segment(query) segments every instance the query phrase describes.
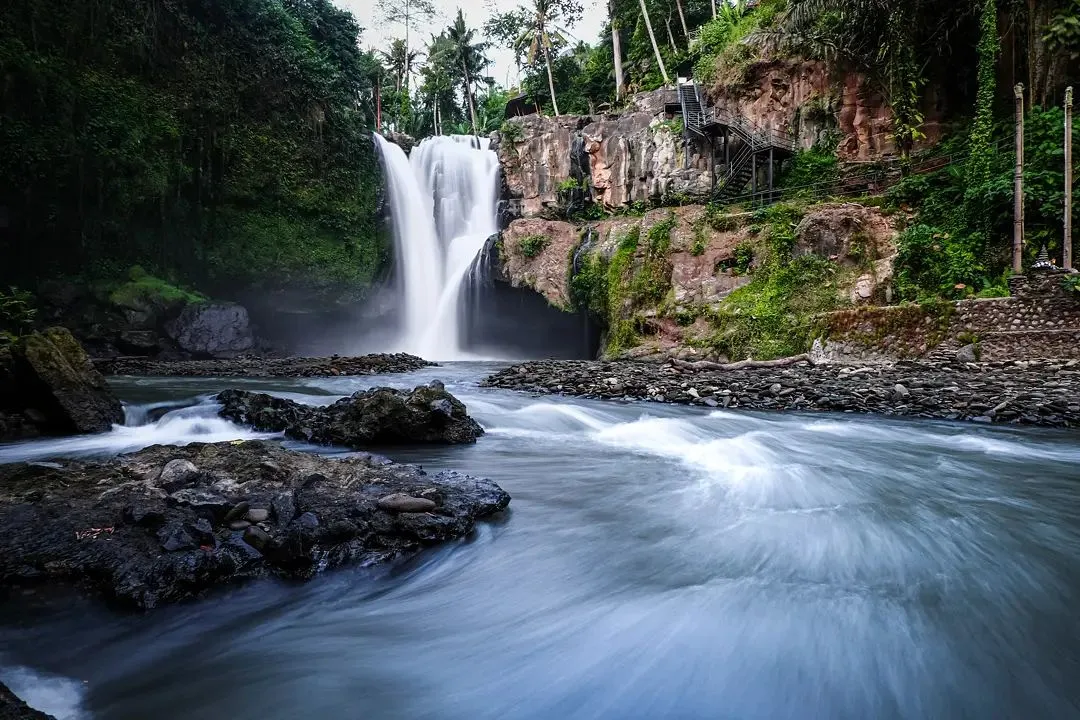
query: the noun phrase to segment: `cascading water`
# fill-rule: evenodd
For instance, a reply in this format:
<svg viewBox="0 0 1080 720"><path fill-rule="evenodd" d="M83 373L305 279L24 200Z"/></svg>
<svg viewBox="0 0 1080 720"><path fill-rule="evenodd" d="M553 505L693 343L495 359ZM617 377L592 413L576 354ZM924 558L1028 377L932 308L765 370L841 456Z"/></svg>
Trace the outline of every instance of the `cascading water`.
<svg viewBox="0 0 1080 720"><path fill-rule="evenodd" d="M439 361L466 358L461 335L461 316L465 313L463 287L488 238L497 232L498 160L487 139L469 136L448 136L425 139L408 158L400 147L376 135L385 171L391 206L396 257L396 280L403 307L399 335L394 348Z"/></svg>

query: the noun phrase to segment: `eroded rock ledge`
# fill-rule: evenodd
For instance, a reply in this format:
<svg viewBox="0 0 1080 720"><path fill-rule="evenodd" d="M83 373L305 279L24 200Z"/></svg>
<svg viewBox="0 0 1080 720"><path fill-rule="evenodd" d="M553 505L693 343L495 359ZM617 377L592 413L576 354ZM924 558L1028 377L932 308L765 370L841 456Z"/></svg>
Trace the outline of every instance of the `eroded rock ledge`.
<svg viewBox="0 0 1080 720"><path fill-rule="evenodd" d="M511 497L494 482L447 471L430 476L415 466L394 464L375 455L337 459L286 450L274 443L257 441L238 443L194 444L185 447L155 446L102 463L64 462L0 465L0 589L22 582L57 581L84 587L141 610L191 598L212 587L268 575L307 580L323 569L350 563L372 564L470 533L477 520L506 509Z"/></svg>
<svg viewBox="0 0 1080 720"><path fill-rule="evenodd" d="M859 366L815 365L805 362L784 368L729 370L684 370L673 367L630 362L566 361L539 361L512 366L485 379L485 385L514 390L610 399L639 400L755 410L832 411L957 420L1051 426L1080 427L1080 360L989 363L902 361L891 365Z"/></svg>
<svg viewBox="0 0 1080 720"><path fill-rule="evenodd" d="M315 407L265 394L233 389L224 391L216 397L222 405L220 415L236 422L253 426L258 431L283 432L286 436L314 443L359 448L373 444L428 443L453 444L472 443L485 432L468 414L466 406L446 390L441 382L437 380L408 392L387 388L377 388L360 391L325 407Z"/></svg>
<svg viewBox="0 0 1080 720"><path fill-rule="evenodd" d="M159 361L136 358L103 359L95 362L99 370L106 375L232 377L241 376L284 377L302 377L344 375L363 375L408 372L435 364L418 357L404 353L372 354L361 356L337 356L314 358L276 358L244 357L229 359L182 361Z"/></svg>

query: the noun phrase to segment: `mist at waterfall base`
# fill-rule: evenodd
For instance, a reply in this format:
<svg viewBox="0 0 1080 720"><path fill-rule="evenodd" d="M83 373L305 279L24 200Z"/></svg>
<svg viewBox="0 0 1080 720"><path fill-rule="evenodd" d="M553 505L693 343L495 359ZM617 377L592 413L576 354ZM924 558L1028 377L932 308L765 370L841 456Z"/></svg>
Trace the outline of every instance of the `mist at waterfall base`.
<svg viewBox="0 0 1080 720"><path fill-rule="evenodd" d="M383 323L373 323L357 344L365 351L404 351L432 360L455 360L475 358L586 357L593 355L597 341L584 318L553 309L541 295L526 289L516 289L495 279L494 239L497 235L500 188L498 158L486 139L472 136L444 136L425 139L407 157L402 148L378 135L374 136L382 161L394 240L393 278L373 302L388 312Z"/></svg>
<svg viewBox="0 0 1080 720"><path fill-rule="evenodd" d="M250 438L261 436L216 416L212 393L234 385L320 405L367 386L409 387L440 378L488 431L474 446L382 448L391 459L494 478L514 497L506 517L479 524L475 535L389 566L340 568L302 584L264 580L214 591L201 600L134 616L60 590L8 595L0 604L0 681L62 720L293 720L628 720L741 718L848 719L1080 718L1080 494L1077 432L832 415L769 414L525 395L477 386L495 364L452 363L400 376L301 379L115 378L112 382L128 406L129 425L101 435L44 439L0 446L0 463L64 456L101 457L153 444ZM288 445L331 455L342 449Z"/></svg>

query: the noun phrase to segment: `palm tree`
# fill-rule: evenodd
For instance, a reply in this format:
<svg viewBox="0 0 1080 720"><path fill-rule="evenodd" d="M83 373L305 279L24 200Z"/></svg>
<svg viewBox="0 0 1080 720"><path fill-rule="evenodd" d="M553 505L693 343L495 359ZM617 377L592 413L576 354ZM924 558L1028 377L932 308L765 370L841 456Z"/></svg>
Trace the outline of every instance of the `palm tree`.
<svg viewBox="0 0 1080 720"><path fill-rule="evenodd" d="M418 52L408 50L405 40L399 39L393 39L389 50L380 52L386 67L395 80L395 91L400 92L411 67L417 58Z"/></svg>
<svg viewBox="0 0 1080 720"><path fill-rule="evenodd" d="M623 90L625 82L623 72L621 43L619 23L617 18L615 0L608 0L609 23L611 28L613 55L615 78L615 97L617 101L621 100Z"/></svg>
<svg viewBox="0 0 1080 720"><path fill-rule="evenodd" d="M480 75L489 62L484 54L490 44L484 42L473 42L476 32L466 26L461 9L459 7L455 22L446 30L446 36L450 43L449 47L455 68L461 72L461 81L472 124L473 134L477 133L478 123L474 88L483 81Z"/></svg>
<svg viewBox="0 0 1080 720"><path fill-rule="evenodd" d="M670 85L670 79L667 73L666 68L659 50L647 8L644 0L639 0L640 9L642 14L654 53L656 59L662 75L665 85Z"/></svg>
<svg viewBox="0 0 1080 720"><path fill-rule="evenodd" d="M528 64L533 64L542 56L545 64L553 109L556 117L560 115L555 91L551 57L553 51L557 53L559 49L567 44L567 31L557 26L555 22L563 12L564 1L559 0L534 0L528 12L532 17L524 31L517 38L515 50L519 52L527 47L526 59Z"/></svg>

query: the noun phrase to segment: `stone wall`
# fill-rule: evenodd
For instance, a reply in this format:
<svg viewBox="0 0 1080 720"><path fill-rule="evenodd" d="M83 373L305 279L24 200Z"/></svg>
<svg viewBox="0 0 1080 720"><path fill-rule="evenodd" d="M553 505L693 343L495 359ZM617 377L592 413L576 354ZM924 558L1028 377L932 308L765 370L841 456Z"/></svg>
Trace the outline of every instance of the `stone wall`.
<svg viewBox="0 0 1080 720"><path fill-rule="evenodd" d="M1065 288L1061 275L1030 275L1014 281L1012 297L968 300L951 303L856 308L830 314L821 320L826 353L837 360L868 361L935 356L950 357L963 345L975 342L980 350L980 359L986 361L1022 360L1044 358L1080 358L1080 294Z"/></svg>

